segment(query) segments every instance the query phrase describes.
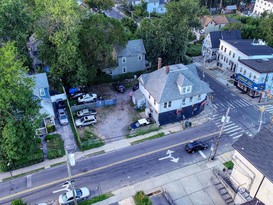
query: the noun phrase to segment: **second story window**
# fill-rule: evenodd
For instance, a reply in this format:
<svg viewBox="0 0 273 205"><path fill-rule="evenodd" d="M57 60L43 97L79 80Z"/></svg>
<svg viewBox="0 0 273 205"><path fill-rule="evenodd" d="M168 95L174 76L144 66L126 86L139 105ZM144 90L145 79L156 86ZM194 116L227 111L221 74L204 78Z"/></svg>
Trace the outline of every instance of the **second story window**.
<svg viewBox="0 0 273 205"><path fill-rule="evenodd" d="M171 107L172 102L170 100L168 103L168 107Z"/></svg>
<svg viewBox="0 0 273 205"><path fill-rule="evenodd" d="M231 51L229 51L229 55L231 55Z"/></svg>
<svg viewBox="0 0 273 205"><path fill-rule="evenodd" d="M246 70L244 70L243 75L246 75Z"/></svg>
<svg viewBox="0 0 273 205"><path fill-rule="evenodd" d="M138 56L138 61L141 61L142 59L142 55L140 53Z"/></svg>
<svg viewBox="0 0 273 205"><path fill-rule="evenodd" d="M164 103L164 108L167 108L167 102Z"/></svg>
<svg viewBox="0 0 273 205"><path fill-rule="evenodd" d="M235 58L235 53L233 53L233 58Z"/></svg>
<svg viewBox="0 0 273 205"><path fill-rule="evenodd" d="M189 102L192 102L193 98L194 97L190 97Z"/></svg>
<svg viewBox="0 0 273 205"><path fill-rule="evenodd" d="M154 105L156 105L156 100L154 100Z"/></svg>
<svg viewBox="0 0 273 205"><path fill-rule="evenodd" d="M223 50L223 46L221 46L221 50Z"/></svg>
<svg viewBox="0 0 273 205"><path fill-rule="evenodd" d="M224 52L226 52L227 48L226 49L225 47Z"/></svg>
<svg viewBox="0 0 273 205"><path fill-rule="evenodd" d="M122 57L122 63L126 63L126 57Z"/></svg>

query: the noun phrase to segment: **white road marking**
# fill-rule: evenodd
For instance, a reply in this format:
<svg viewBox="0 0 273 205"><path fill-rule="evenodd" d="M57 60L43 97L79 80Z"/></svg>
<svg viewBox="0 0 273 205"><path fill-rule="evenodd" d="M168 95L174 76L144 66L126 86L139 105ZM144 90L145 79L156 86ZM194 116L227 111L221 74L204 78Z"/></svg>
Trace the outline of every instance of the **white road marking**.
<svg viewBox="0 0 273 205"><path fill-rule="evenodd" d="M231 137L240 133L240 132L241 131L230 134Z"/></svg>
<svg viewBox="0 0 273 205"><path fill-rule="evenodd" d="M239 126L237 129L232 130L228 132L225 133L228 134L241 129Z"/></svg>
<svg viewBox="0 0 273 205"><path fill-rule="evenodd" d="M207 158L205 154L200 150L198 151L201 156L206 159Z"/></svg>
<svg viewBox="0 0 273 205"><path fill-rule="evenodd" d="M31 188L32 184L31 177L33 175L27 175L27 188Z"/></svg>
<svg viewBox="0 0 273 205"><path fill-rule="evenodd" d="M235 139L236 139L242 136L244 134L239 134L241 135L238 135L232 138Z"/></svg>

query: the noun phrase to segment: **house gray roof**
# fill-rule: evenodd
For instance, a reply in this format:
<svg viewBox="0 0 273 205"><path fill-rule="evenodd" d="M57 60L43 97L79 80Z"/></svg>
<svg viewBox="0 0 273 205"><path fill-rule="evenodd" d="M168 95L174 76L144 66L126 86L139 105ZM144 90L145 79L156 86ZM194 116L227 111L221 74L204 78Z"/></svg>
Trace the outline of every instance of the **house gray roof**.
<svg viewBox="0 0 273 205"><path fill-rule="evenodd" d="M199 79L198 75L196 75L195 70L196 69L194 64L189 64L191 65L186 66L182 64L178 64L174 65L166 66L155 71L150 73L141 75L139 78L140 83L142 83L145 88L150 94L158 103L162 103L189 97L212 92L208 85L203 81ZM192 91L193 92L181 95L179 91L177 83L182 84L182 86L192 85ZM169 69L169 72L166 71Z"/></svg>
<svg viewBox="0 0 273 205"><path fill-rule="evenodd" d="M118 57L122 57L133 56L140 54L146 54L146 52L143 41L142 39L138 39L136 40L129 40L127 44L124 48L118 48L116 49L117 55Z"/></svg>
<svg viewBox="0 0 273 205"><path fill-rule="evenodd" d="M267 128L265 127L253 137L249 137L248 135L244 134L232 145L236 151L237 151L246 159L256 168L262 173L272 182L273 182L273 148L272 150L273 144L273 132Z"/></svg>
<svg viewBox="0 0 273 205"><path fill-rule="evenodd" d="M219 48L220 43L220 39L227 40L231 40L242 39L241 35L241 31L239 30L226 30L222 31L216 31L210 32L210 37L212 48Z"/></svg>
<svg viewBox="0 0 273 205"><path fill-rule="evenodd" d="M273 72L273 58L268 58L270 59L241 59L238 61L245 65L260 73L269 73Z"/></svg>
<svg viewBox="0 0 273 205"><path fill-rule="evenodd" d="M248 39L241 39L237 40L223 40L230 44L236 48L240 51L248 56L259 55L273 55L273 48L270 47L265 45L257 45L257 42L253 42L256 40Z"/></svg>

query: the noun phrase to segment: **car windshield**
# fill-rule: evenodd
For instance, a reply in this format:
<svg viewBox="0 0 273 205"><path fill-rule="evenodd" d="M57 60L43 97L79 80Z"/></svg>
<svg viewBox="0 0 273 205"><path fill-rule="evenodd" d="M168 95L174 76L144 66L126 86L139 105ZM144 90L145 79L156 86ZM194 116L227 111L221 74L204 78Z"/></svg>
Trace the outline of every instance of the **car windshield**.
<svg viewBox="0 0 273 205"><path fill-rule="evenodd" d="M60 119L67 119L66 115L64 114L62 115L60 115Z"/></svg>
<svg viewBox="0 0 273 205"><path fill-rule="evenodd" d="M140 123L138 122L136 122L135 125L136 127L140 127Z"/></svg>
<svg viewBox="0 0 273 205"><path fill-rule="evenodd" d="M80 189L76 189L75 192L76 192L76 196L81 197L82 195L82 191Z"/></svg>
<svg viewBox="0 0 273 205"><path fill-rule="evenodd" d="M62 196L62 198L64 202L67 201L68 197L67 199L67 194L65 192Z"/></svg>
<svg viewBox="0 0 273 205"><path fill-rule="evenodd" d="M79 121L84 122L85 121L84 118L80 118L82 119Z"/></svg>

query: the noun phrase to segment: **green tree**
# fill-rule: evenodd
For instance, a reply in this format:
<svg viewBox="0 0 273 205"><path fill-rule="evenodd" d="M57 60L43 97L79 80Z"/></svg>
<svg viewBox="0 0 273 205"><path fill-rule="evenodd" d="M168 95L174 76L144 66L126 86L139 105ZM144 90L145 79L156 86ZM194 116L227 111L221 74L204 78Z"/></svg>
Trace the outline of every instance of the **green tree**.
<svg viewBox="0 0 273 205"><path fill-rule="evenodd" d="M0 169L6 169L8 165L12 166L21 160L29 156L31 156L39 150L34 137L35 135L35 128L37 128L40 118L38 113L39 113L38 101L33 98L32 89L35 83L31 79L26 77L27 70L23 65L23 61L18 58L18 53L13 43L8 43L0 47L0 72L1 76L0 83L0 153Z"/></svg>
<svg viewBox="0 0 273 205"><path fill-rule="evenodd" d="M122 24L125 28L126 32L128 35L130 39L134 39L134 35L137 29L137 24L133 19L129 18L125 17L127 18L122 18L121 22Z"/></svg>
<svg viewBox="0 0 273 205"><path fill-rule="evenodd" d="M146 19L142 21L140 27L137 32L137 36L143 39L147 53L148 58L152 63L156 62L157 58L160 57L163 59L163 63L166 64L186 63L187 59L186 57L186 53L188 42L189 33L191 28L200 26L200 17L207 13L207 10L199 5L198 2L189 0L181 0L177 2L170 2L167 6L167 11L161 18L157 19Z"/></svg>
<svg viewBox="0 0 273 205"><path fill-rule="evenodd" d="M271 14L267 16L263 18L262 17L259 27L259 31L258 33L260 34L260 38L261 38L267 42L269 46L273 47L273 14Z"/></svg>
<svg viewBox="0 0 273 205"><path fill-rule="evenodd" d="M99 11L111 9L113 6L114 8L114 1L112 0L84 0L83 2L88 4L91 8L95 8L99 10Z"/></svg>
<svg viewBox="0 0 273 205"><path fill-rule="evenodd" d="M83 61L85 66L78 70L77 74L80 84L90 85L95 77L99 70L103 68L107 68L116 64L113 57L113 51L114 47L119 46L124 46L127 40L124 28L121 23L121 22L112 18L108 18L101 14L95 14L90 16L90 18L83 20L82 25L83 25L80 33L80 50Z"/></svg>
<svg viewBox="0 0 273 205"><path fill-rule="evenodd" d="M20 199L14 199L13 201L12 199L11 205L26 205L28 204L22 201L24 200Z"/></svg>
<svg viewBox="0 0 273 205"><path fill-rule="evenodd" d="M43 43L39 48L39 57L50 66L50 79L54 86L60 83L58 82L61 78L65 86L73 85L77 80L75 73L77 70L81 69L83 65L78 50L80 41L79 38L79 32L81 28L81 21L87 14L81 11L75 0L35 0L37 17L35 29L35 33L37 34L37 38L41 39Z"/></svg>
<svg viewBox="0 0 273 205"><path fill-rule="evenodd" d="M23 0L19 0L15 1L11 0L1 0L0 7L0 42L15 41L16 46L19 50L20 54L26 54L27 49L26 46L27 39L29 35L31 29L32 23L32 19L29 13L27 5L25 4Z"/></svg>

